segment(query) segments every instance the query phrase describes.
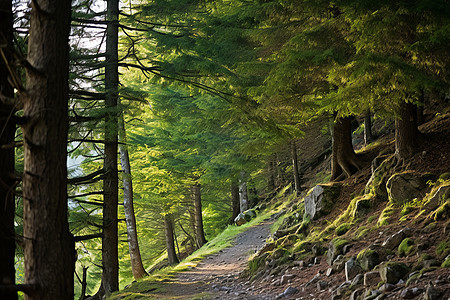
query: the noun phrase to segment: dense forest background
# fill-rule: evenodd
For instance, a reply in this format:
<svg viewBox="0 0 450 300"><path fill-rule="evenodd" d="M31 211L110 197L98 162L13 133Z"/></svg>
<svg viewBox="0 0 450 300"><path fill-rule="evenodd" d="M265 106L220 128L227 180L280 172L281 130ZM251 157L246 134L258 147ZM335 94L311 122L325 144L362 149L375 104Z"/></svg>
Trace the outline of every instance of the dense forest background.
<svg viewBox="0 0 450 300"><path fill-rule="evenodd" d="M370 159L354 151L351 133L358 127L363 130L364 143L368 145L378 137L371 131L374 120L395 131L395 154L399 165L414 154L421 141L418 129L427 106L448 104L449 86L450 5L444 0L366 1L295 1L291 0L211 1L180 0L128 1L65 0L5 1L0 1L0 145L1 293L8 299L17 299L17 291L24 292L29 299L71 299L89 294L108 295L165 264L174 264L202 246L234 221L236 216L288 184L293 192L300 193L304 188L306 171L317 163L313 157L330 163L314 181L344 180L371 163ZM327 141L321 149L307 148L315 140Z"/></svg>

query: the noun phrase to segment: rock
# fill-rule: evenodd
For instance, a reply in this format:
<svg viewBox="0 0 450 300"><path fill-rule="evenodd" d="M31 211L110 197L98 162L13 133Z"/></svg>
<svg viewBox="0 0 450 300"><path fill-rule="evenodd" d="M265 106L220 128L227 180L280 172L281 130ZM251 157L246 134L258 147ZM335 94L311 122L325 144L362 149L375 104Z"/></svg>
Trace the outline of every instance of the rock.
<svg viewBox="0 0 450 300"><path fill-rule="evenodd" d="M359 264L364 271L369 271L373 269L374 267L380 263L380 257L378 253L374 250L368 249L363 249L357 256L357 260Z"/></svg>
<svg viewBox="0 0 450 300"><path fill-rule="evenodd" d="M324 254L326 249L323 247L318 243L312 246L311 250L314 256L320 256Z"/></svg>
<svg viewBox="0 0 450 300"><path fill-rule="evenodd" d="M254 209L250 209L243 212L243 213L247 222L249 222L249 221L257 216L256 211Z"/></svg>
<svg viewBox="0 0 450 300"><path fill-rule="evenodd" d="M281 279L280 284L283 285L287 283L291 280L297 275L294 274L286 274L282 276Z"/></svg>
<svg viewBox="0 0 450 300"><path fill-rule="evenodd" d="M401 292L400 297L404 299L411 299L416 297L423 292L423 289L414 287L415 288L406 288Z"/></svg>
<svg viewBox="0 0 450 300"><path fill-rule="evenodd" d="M417 174L410 172L405 172L392 175L387 181L386 185L389 201L397 205L401 205L405 203L409 202L415 198L417 198L421 195L420 191L426 187L426 183L430 176L425 176Z"/></svg>
<svg viewBox="0 0 450 300"><path fill-rule="evenodd" d="M346 263L347 259L346 257L342 255L338 255L335 260L334 260L332 264L332 268L334 273L338 273L344 270L345 266L345 261Z"/></svg>
<svg viewBox="0 0 450 300"><path fill-rule="evenodd" d="M311 285L316 284L321 278L321 274L319 273L317 273L312 279L305 284L305 287L307 287Z"/></svg>
<svg viewBox="0 0 450 300"><path fill-rule="evenodd" d="M345 263L345 272L346 280L349 281L350 281L357 275L362 271L361 267L359 266L355 257L353 257Z"/></svg>
<svg viewBox="0 0 450 300"><path fill-rule="evenodd" d="M441 294L443 294L439 290L432 286L429 286L426 290L424 296L424 300L437 300L441 299Z"/></svg>
<svg viewBox="0 0 450 300"><path fill-rule="evenodd" d="M353 215L355 219L361 218L369 213L372 206L372 202L371 199L364 198L359 200L358 200L355 205L355 209Z"/></svg>
<svg viewBox="0 0 450 300"><path fill-rule="evenodd" d="M429 199L424 205L424 208L429 211L432 211L438 208L442 200L440 199L446 199L450 198L450 185L444 185L438 188L438 189Z"/></svg>
<svg viewBox="0 0 450 300"><path fill-rule="evenodd" d="M382 246L386 248L387 249L392 250L400 245L400 244L403 240L404 239L411 236L412 234L412 230L409 228L403 228L403 229L389 237L383 242Z"/></svg>
<svg viewBox="0 0 450 300"><path fill-rule="evenodd" d="M379 271L380 273L381 279L387 283L394 284L396 284L402 279L406 276L409 270L407 266L403 263L400 263L390 262L385 264L381 267Z"/></svg>
<svg viewBox="0 0 450 300"><path fill-rule="evenodd" d="M364 288L359 288L352 292L351 296L350 296L349 300L358 300L360 296L362 296L364 292Z"/></svg>
<svg viewBox="0 0 450 300"><path fill-rule="evenodd" d="M333 262L337 257L338 255L342 254L343 247L348 244L348 241L339 238L335 238L330 242L327 254L327 263L331 266Z"/></svg>
<svg viewBox="0 0 450 300"><path fill-rule="evenodd" d="M328 288L328 282L323 280L319 280L317 283L317 289L319 292L324 290Z"/></svg>
<svg viewBox="0 0 450 300"><path fill-rule="evenodd" d="M329 184L316 185L316 186L308 192L304 199L305 207L305 213L309 216L311 220L316 219L320 216L328 214L330 212L336 198L339 194L340 186L336 184L331 185Z"/></svg>
<svg viewBox="0 0 450 300"><path fill-rule="evenodd" d="M378 289L382 292L388 292L394 290L396 286L394 284L386 283L384 284Z"/></svg>
<svg viewBox="0 0 450 300"><path fill-rule="evenodd" d="M364 285L367 286L375 286L381 281L381 277L379 272L377 271L371 271L373 272L368 272L364 274Z"/></svg>
<svg viewBox="0 0 450 300"><path fill-rule="evenodd" d="M283 292L284 297L285 296L289 296L297 293L298 291L297 289L290 286Z"/></svg>
<svg viewBox="0 0 450 300"><path fill-rule="evenodd" d="M333 267L332 269L331 267L327 269L326 274L327 277L331 276L334 272Z"/></svg>
<svg viewBox="0 0 450 300"><path fill-rule="evenodd" d="M343 282L340 286L336 288L336 289L333 293L338 296L341 296L345 294L346 292L350 287L350 282Z"/></svg>
<svg viewBox="0 0 450 300"><path fill-rule="evenodd" d="M361 274L359 274L355 276L351 283L352 288L353 287L357 286L362 285L364 280L364 276Z"/></svg>
<svg viewBox="0 0 450 300"><path fill-rule="evenodd" d="M237 217L234 219L234 223L235 222L237 226L240 226L248 222L247 221L245 218L245 215L243 213L239 213Z"/></svg>

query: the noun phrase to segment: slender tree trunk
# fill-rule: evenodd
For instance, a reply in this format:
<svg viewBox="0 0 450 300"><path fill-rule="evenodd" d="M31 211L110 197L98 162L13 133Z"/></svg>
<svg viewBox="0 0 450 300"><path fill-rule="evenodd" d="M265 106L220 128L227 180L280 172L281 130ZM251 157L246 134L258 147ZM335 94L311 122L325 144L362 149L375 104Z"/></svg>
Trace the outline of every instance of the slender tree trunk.
<svg viewBox="0 0 450 300"><path fill-rule="evenodd" d="M344 118L338 118L335 120L333 132L332 159L332 180L339 180L344 178L349 177L361 168L361 162L359 158L354 151L351 138L351 119L349 116Z"/></svg>
<svg viewBox="0 0 450 300"><path fill-rule="evenodd" d="M196 240L197 248L201 248L207 241L205 237L203 225L202 214L201 192L200 188L202 187L198 184L196 184L192 186L192 194L194 202L194 227Z"/></svg>
<svg viewBox="0 0 450 300"><path fill-rule="evenodd" d="M368 145L373 139L372 129L371 112L369 108L365 113L364 116L364 139L365 145Z"/></svg>
<svg viewBox="0 0 450 300"><path fill-rule="evenodd" d="M122 169L124 202L124 211L127 229L127 237L129 248L130 257L133 276L136 280L144 276L148 275L143 266L139 246L133 200L133 193L131 169L127 144L124 120L122 115L119 120L119 141L121 142L119 146L120 160Z"/></svg>
<svg viewBox="0 0 450 300"><path fill-rule="evenodd" d="M107 3L107 19L108 21L106 35L106 53L105 82L106 94L105 105L108 112L106 116L105 123L104 167L105 173L103 185L104 196L103 215L102 259L103 267L102 282L102 286L106 296L118 290L118 233L117 222L118 194L117 147L118 130L117 126L118 120L117 114L118 84L118 17L119 9L118 0L109 0Z"/></svg>
<svg viewBox="0 0 450 300"><path fill-rule="evenodd" d="M240 212L244 212L244 211L248 210L248 193L247 184L245 180L243 179L244 175L244 174L241 173L241 177L242 177L239 181L239 194L240 208Z"/></svg>
<svg viewBox="0 0 450 300"><path fill-rule="evenodd" d="M9 117L14 113L15 108L7 104L7 101L2 101L1 99L14 99L14 92L12 87L8 82L8 69L7 64L11 57L8 52L8 48L12 48L13 30L12 2L2 0L0 3L0 43L7 46L2 48L2 52L6 59L6 62L0 54L0 255L1 260L0 267L0 284L15 284L15 271L14 267L15 249L14 216L15 210L14 199L15 195L14 164L15 157L13 144L16 126ZM7 300L16 300L18 297L16 292L4 292L0 294L0 298Z"/></svg>
<svg viewBox="0 0 450 300"><path fill-rule="evenodd" d="M413 103L405 102L400 103L399 117L395 123L395 143L396 155L399 160L409 159L414 153L416 149L417 143L418 132L417 125L417 107Z"/></svg>
<svg viewBox="0 0 450 300"><path fill-rule="evenodd" d="M44 299L74 299L74 261L75 255L73 238L69 231L67 213L67 166L68 96L68 70L69 53L68 40L71 12L71 0L41 0L38 7L32 1L27 59L30 65L27 69L27 90L23 98L24 106L24 117L29 121L23 126L24 152L24 166L23 185L25 284L35 285L34 291L25 295L25 299L31 300Z"/></svg>
<svg viewBox="0 0 450 300"><path fill-rule="evenodd" d="M275 180L276 176L275 171L275 166L274 159L270 159L268 166L268 183L267 181L268 189L269 194L275 190Z"/></svg>
<svg viewBox="0 0 450 300"><path fill-rule="evenodd" d="M174 265L179 263L178 257L177 257L175 248L174 235L174 229L172 216L173 215L169 214L164 215L165 234L166 246L168 257L168 261L170 265Z"/></svg>
<svg viewBox="0 0 450 300"><path fill-rule="evenodd" d="M239 187L237 183L236 183L234 179L231 184L231 189L232 215L229 222L231 224L233 224L235 218L239 215L240 211L239 191Z"/></svg>
<svg viewBox="0 0 450 300"><path fill-rule="evenodd" d="M292 141L291 144L291 151L292 161L293 171L294 183L295 191L298 193L296 194L300 193L301 190L300 177L298 169L298 161L297 150L296 146L295 141Z"/></svg>

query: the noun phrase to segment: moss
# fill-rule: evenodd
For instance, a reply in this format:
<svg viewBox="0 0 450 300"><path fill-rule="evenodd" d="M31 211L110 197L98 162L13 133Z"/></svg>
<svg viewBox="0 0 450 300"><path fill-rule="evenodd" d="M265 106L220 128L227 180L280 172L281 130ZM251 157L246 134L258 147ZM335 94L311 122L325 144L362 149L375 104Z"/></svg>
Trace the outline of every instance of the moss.
<svg viewBox="0 0 450 300"><path fill-rule="evenodd" d="M352 224L350 223L344 223L340 225L335 229L335 233L339 236L343 235L351 228Z"/></svg>
<svg viewBox="0 0 450 300"><path fill-rule="evenodd" d="M388 225L389 223L390 216L395 212L395 208L393 204L391 203L383 210L377 222L377 225L380 226Z"/></svg>
<svg viewBox="0 0 450 300"><path fill-rule="evenodd" d="M450 266L450 257L446 259L441 265L442 268L449 268Z"/></svg>
<svg viewBox="0 0 450 300"><path fill-rule="evenodd" d="M370 216L367 220L368 223L372 223L376 218L376 216L372 216L374 215Z"/></svg>
<svg viewBox="0 0 450 300"><path fill-rule="evenodd" d="M356 239L360 239L366 236L370 231L370 229L362 227L360 227L356 234Z"/></svg>
<svg viewBox="0 0 450 300"><path fill-rule="evenodd" d="M450 253L450 238L449 240L443 241L439 243L436 249L436 255L439 257L443 258L449 255Z"/></svg>
<svg viewBox="0 0 450 300"><path fill-rule="evenodd" d="M409 238L405 238L400 244L398 247L398 253L401 257L403 255L408 256L414 253L415 249L414 244L415 244L413 240Z"/></svg>
<svg viewBox="0 0 450 300"><path fill-rule="evenodd" d="M450 217L450 201L447 201L438 208L430 215L435 221L442 220L446 219L446 218Z"/></svg>

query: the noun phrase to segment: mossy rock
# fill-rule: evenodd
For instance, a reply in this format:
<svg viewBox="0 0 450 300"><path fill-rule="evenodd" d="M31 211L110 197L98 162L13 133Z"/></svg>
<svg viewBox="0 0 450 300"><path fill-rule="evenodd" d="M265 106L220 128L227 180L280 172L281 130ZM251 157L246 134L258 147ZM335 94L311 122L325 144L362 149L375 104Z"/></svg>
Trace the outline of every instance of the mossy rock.
<svg viewBox="0 0 450 300"><path fill-rule="evenodd" d="M448 257L441 265L441 267L446 268L450 268L450 257Z"/></svg>
<svg viewBox="0 0 450 300"><path fill-rule="evenodd" d="M401 205L411 201L415 198L419 198L423 189L427 187L427 182L435 176L428 174L423 175L411 172L403 172L401 173L397 173L391 176L388 180L386 184L388 198L390 202L396 205Z"/></svg>
<svg viewBox="0 0 450 300"><path fill-rule="evenodd" d="M377 265L381 262L379 253L377 251L367 248L358 253L357 258L357 260L359 264L364 271L369 271L371 270Z"/></svg>
<svg viewBox="0 0 450 300"><path fill-rule="evenodd" d="M393 168L397 161L395 155L383 155L375 158L372 162L372 174L369 180L366 185L364 193L374 195L382 201L386 200L387 198L386 182L388 177L391 173Z"/></svg>
<svg viewBox="0 0 450 300"><path fill-rule="evenodd" d="M449 240L443 241L439 243L436 249L436 255L441 258L444 258L450 255L450 238Z"/></svg>
<svg viewBox="0 0 450 300"><path fill-rule="evenodd" d="M357 219L363 217L369 213L372 207L372 199L371 195L365 195L367 196L361 199L356 202L355 207L353 214L353 218Z"/></svg>
<svg viewBox="0 0 450 300"><path fill-rule="evenodd" d="M321 216L326 215L331 212L331 211L336 199L339 196L341 185L336 183L331 184L325 184L317 185L308 192L304 199L305 207L305 214L309 216L312 220L316 219Z"/></svg>
<svg viewBox="0 0 450 300"><path fill-rule="evenodd" d="M415 242L410 238L406 238L405 237L398 247L398 254L401 256L409 256L415 253L416 248L415 246Z"/></svg>
<svg viewBox="0 0 450 300"><path fill-rule="evenodd" d="M349 242L347 240L339 238L335 238L330 242L327 254L327 263L331 266L336 257L340 254L343 254L343 249L345 245L349 244Z"/></svg>
<svg viewBox="0 0 450 300"><path fill-rule="evenodd" d="M393 262L388 262L381 266L380 270L379 270L381 278L385 283L396 284L398 283L400 279L404 279L408 273L409 269L407 265L403 263Z"/></svg>

